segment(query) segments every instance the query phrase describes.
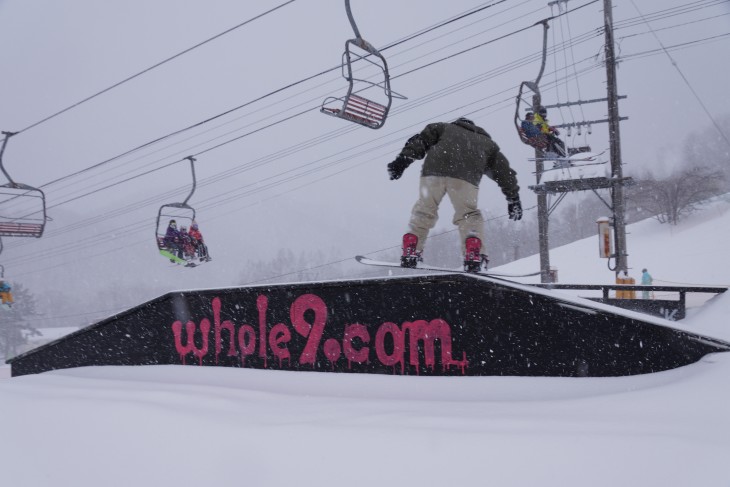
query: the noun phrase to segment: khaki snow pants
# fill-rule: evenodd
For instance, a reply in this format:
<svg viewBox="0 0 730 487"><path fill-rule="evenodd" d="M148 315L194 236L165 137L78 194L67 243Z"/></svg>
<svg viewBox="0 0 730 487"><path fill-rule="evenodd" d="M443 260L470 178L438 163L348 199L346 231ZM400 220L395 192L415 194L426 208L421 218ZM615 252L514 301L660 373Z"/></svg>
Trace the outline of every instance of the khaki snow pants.
<svg viewBox="0 0 730 487"><path fill-rule="evenodd" d="M422 251L429 232L435 225L438 219L438 208L444 196L448 194L450 200L455 210L453 223L459 227L462 255L465 251L465 239L470 236L476 236L482 240L482 250L484 246L484 222L482 214L477 205L479 187L463 180L455 178L438 176L426 176L420 178L419 198L413 207L409 224L410 232L418 237L417 251Z"/></svg>

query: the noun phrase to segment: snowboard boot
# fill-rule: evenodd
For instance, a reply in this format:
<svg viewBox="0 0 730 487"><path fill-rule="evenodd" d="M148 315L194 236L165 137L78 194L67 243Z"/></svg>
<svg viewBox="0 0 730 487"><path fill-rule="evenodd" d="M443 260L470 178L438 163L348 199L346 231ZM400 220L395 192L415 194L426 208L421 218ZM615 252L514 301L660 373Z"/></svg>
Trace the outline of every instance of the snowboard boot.
<svg viewBox="0 0 730 487"><path fill-rule="evenodd" d="M423 260L422 257L422 252L417 250L418 237L410 232L403 235L403 243L402 248L403 252L401 258L401 267L410 268L416 268L418 262Z"/></svg>
<svg viewBox="0 0 730 487"><path fill-rule="evenodd" d="M468 237L465 242L464 271L474 273L479 272L482 268L482 264L483 258L487 260L485 255L481 253L481 240L477 237Z"/></svg>

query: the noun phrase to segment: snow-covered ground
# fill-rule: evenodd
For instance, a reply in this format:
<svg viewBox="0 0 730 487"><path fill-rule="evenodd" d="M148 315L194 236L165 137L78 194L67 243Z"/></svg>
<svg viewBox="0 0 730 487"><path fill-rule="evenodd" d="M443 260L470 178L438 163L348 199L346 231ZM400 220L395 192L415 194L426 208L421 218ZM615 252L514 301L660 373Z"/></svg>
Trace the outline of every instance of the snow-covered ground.
<svg viewBox="0 0 730 487"><path fill-rule="evenodd" d="M183 366L89 367L0 380L0 473L2 485L84 487L141 485L146 486L214 485L419 486L467 485L512 486L651 486L730 485L730 473L725 465L730 449L730 353L711 355L691 366L649 375L614 378L459 377L370 376ZM648 267L658 283L716 284L730 284L730 264L723 247L730 237L730 203L720 201L675 229L649 220L629 227L629 263L637 270ZM595 237L554 250L550 255L562 283L611 283L614 278L598 255ZM674 325L730 340L730 294L725 292ZM532 271L539 267L535 256L503 267L503 271Z"/></svg>

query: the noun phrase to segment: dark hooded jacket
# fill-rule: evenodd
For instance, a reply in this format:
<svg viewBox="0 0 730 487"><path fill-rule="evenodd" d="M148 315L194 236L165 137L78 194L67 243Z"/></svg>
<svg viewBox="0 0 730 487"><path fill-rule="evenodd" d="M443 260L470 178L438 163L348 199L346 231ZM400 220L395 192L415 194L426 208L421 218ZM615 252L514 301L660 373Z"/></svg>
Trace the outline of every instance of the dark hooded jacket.
<svg viewBox="0 0 730 487"><path fill-rule="evenodd" d="M465 119L460 119L455 122L449 123L438 122L427 125L422 132L410 138L399 155L412 159L424 159L421 176L437 176L457 178L468 182L478 187L484 174L498 184L506 198L519 198L519 188L515 171L510 168L509 162L486 131L472 122Z"/></svg>

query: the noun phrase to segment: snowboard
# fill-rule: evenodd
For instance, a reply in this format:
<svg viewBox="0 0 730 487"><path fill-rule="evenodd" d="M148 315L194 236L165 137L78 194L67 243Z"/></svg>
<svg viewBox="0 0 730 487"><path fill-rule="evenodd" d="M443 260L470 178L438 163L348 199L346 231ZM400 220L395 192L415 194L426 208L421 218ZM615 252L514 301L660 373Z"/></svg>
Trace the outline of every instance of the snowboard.
<svg viewBox="0 0 730 487"><path fill-rule="evenodd" d="M540 275L539 270L538 272L523 274L515 274L495 273L479 271L480 272L469 272L462 269L457 269L426 265L422 264L420 261L414 269L419 270L427 270L478 275L490 277L510 278L527 277ZM397 262L373 260L367 257L358 255L355 258L359 263L367 265L398 268L403 269L412 269L408 267L403 267Z"/></svg>

